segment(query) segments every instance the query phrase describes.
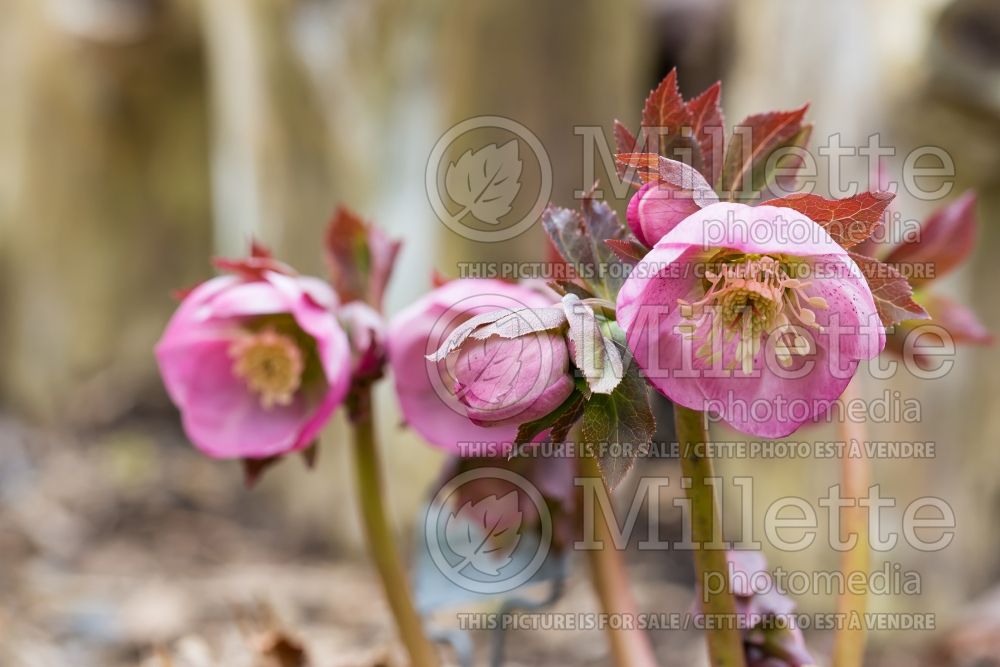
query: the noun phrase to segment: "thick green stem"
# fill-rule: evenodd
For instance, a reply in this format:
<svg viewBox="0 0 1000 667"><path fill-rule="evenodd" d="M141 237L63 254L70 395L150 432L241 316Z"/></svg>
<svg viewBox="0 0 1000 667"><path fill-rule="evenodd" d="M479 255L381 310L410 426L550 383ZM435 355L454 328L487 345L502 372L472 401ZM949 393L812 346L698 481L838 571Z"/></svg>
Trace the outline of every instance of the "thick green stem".
<svg viewBox="0 0 1000 667"><path fill-rule="evenodd" d="M737 624L735 600L728 586L721 592L715 592L714 587L704 585L709 580L729 581L726 550L707 548L714 540L714 529L721 521L714 486L706 483L706 479L714 477L711 458L703 456L708 435L704 414L675 404L675 422L681 453L682 475L689 483L686 493L691 505L691 523L696 575L702 595L702 611L711 625L705 630L711 664L716 667L745 667L745 657L741 633Z"/></svg>
<svg viewBox="0 0 1000 667"><path fill-rule="evenodd" d="M593 585L600 604L602 613L632 620L631 624L623 623L621 628L612 628L610 623L606 626L612 661L616 667L657 667L657 661L647 634L638 627L637 619L638 609L627 574L622 553L614 546L609 524L613 517L606 517L598 504L594 509L594 534L596 541L601 542L603 547L587 551ZM581 473L587 477L602 478L596 459L585 455L581 460Z"/></svg>
<svg viewBox="0 0 1000 667"><path fill-rule="evenodd" d="M844 410L839 424L841 437L850 453L845 451L841 465L841 493L844 500L854 500L854 505L843 508L842 521L847 536L856 535L857 541L853 547L844 551L841 556L841 571L845 578L856 578L855 572L862 572L867 583L870 566L870 540L867 511L858 501L866 496L870 482L870 463L864 453L864 443L867 436L864 422L851 421ZM832 667L858 667L862 666L867 634L863 623L854 624L853 630L848 627L854 617L863 617L867 607L867 589L859 592L855 589L853 593L846 590L839 596L837 607L842 622L835 635L832 662ZM855 378L840 398L846 405L860 397L859 378ZM851 448L852 441L856 441L861 446Z"/></svg>
<svg viewBox="0 0 1000 667"><path fill-rule="evenodd" d="M386 596L395 619L400 637L409 654L411 667L437 667L440 663L435 647L424 635L421 619L412 603L408 579L397 550L386 516L373 422L370 388L359 388L355 397L353 429L358 497L362 520L367 537L369 554L379 573Z"/></svg>

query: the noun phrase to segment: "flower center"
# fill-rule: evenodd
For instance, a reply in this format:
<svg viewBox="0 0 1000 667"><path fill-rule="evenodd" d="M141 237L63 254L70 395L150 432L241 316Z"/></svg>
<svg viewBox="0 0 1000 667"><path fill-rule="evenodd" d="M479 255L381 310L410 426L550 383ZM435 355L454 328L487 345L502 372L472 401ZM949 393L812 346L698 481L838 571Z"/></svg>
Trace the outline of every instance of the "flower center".
<svg viewBox="0 0 1000 667"><path fill-rule="evenodd" d="M278 333L271 328L261 331L244 335L231 345L229 353L233 360L233 373L243 379L251 391L259 394L261 404L266 410L276 405L289 405L301 384L304 367L303 353L291 337Z"/></svg>
<svg viewBox="0 0 1000 667"><path fill-rule="evenodd" d="M701 342L695 356L713 366L722 359L728 347L734 350L726 366L730 370L740 367L744 374L750 374L763 341L775 331L775 354L784 367L790 366L794 355L806 355L810 350L809 342L800 333L802 326L821 331L814 309L827 310L828 304L821 296L807 296L806 291L810 284L788 276L780 261L770 256L741 255L725 259L713 270L706 271L706 289L703 298L693 302L679 300L682 316L686 321L681 331L689 339Z"/></svg>

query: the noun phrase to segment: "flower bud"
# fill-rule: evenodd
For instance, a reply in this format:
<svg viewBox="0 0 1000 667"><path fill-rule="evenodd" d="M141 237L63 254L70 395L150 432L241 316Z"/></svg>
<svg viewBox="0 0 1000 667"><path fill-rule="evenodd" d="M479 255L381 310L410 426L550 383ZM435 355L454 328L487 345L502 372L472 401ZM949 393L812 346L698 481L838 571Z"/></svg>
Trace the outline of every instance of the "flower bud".
<svg viewBox="0 0 1000 667"><path fill-rule="evenodd" d="M548 414L560 405L572 392L574 385L569 366L569 353L562 333L557 331L540 331L513 338L491 336L482 340L470 338L461 344L454 362L455 393L460 402L466 406L469 419L478 425L516 425L535 420Z"/></svg>

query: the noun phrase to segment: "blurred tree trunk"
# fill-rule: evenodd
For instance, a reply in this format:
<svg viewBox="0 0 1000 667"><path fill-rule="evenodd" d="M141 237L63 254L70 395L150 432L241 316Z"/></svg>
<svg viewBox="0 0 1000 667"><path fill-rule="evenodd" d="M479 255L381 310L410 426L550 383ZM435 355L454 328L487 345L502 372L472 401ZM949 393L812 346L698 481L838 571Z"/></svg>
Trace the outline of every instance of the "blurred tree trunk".
<svg viewBox="0 0 1000 667"><path fill-rule="evenodd" d="M612 120L619 117L636 126L644 93L642 85L646 63L641 45L642 17L635 3L598 0L548 2L473 0L452 6L445 16L441 41L445 125L441 132L461 121L479 115L500 115L522 123L541 140L552 167L552 202L575 209L574 192L593 185L583 182L584 137L574 135L574 127L586 125L603 127L609 137ZM447 275L456 275L458 262L481 261L498 262L539 261L545 258L546 243L540 223L510 241L487 243L470 241L438 225L443 244L440 269ZM528 163L533 157L522 153L521 158L526 162L517 199L534 197L540 190L540 172ZM471 133L453 144L446 157L453 162L466 150L481 148L484 136Z"/></svg>
<svg viewBox="0 0 1000 667"><path fill-rule="evenodd" d="M299 61L293 45L295 12L306 3L265 0L202 0L204 35L209 55L213 124L213 188L217 249L228 254L244 254L253 235L303 272L319 272L323 266L318 243L339 191L331 179L331 161L336 158L327 151L323 111Z"/></svg>
<svg viewBox="0 0 1000 667"><path fill-rule="evenodd" d="M8 31L16 36L17 58L0 69L5 98L0 156L4 318L0 321L2 389L7 400L36 417L98 423L118 416L152 388L159 392L151 348L173 307L169 291L205 276L210 229L208 201L207 144L202 55L191 13L183 3L19 0L0 10Z"/></svg>

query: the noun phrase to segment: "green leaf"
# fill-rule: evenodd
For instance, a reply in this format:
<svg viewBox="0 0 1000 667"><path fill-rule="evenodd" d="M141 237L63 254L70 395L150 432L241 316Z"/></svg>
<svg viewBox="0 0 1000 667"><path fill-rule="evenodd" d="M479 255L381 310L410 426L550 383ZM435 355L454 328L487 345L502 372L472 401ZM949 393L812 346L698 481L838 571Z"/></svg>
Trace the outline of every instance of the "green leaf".
<svg viewBox="0 0 1000 667"><path fill-rule="evenodd" d="M519 425L515 441L514 451L520 446L530 444L535 437L546 430L551 429L550 438L551 442L563 442L572 427L577 421L583 411L586 400L584 394L579 390L574 390L566 400L552 412L536 420Z"/></svg>
<svg viewBox="0 0 1000 667"><path fill-rule="evenodd" d="M619 484L631 468L637 455L647 450L655 431L655 419L649 407L646 382L635 364L629 363L621 383L610 395L594 394L583 412L581 435L582 441L597 448L613 449L609 445L621 445L621 452L595 450L599 453L598 462L607 484L612 488Z"/></svg>

